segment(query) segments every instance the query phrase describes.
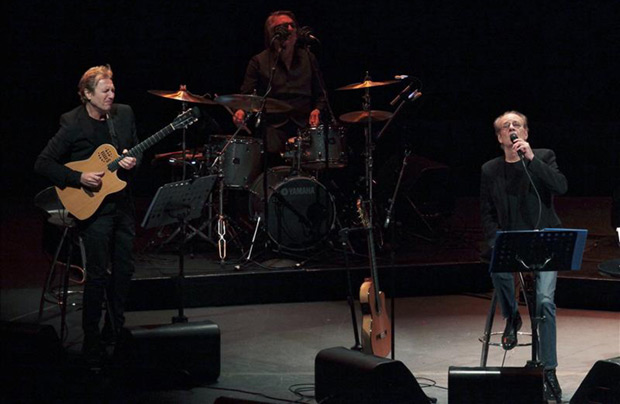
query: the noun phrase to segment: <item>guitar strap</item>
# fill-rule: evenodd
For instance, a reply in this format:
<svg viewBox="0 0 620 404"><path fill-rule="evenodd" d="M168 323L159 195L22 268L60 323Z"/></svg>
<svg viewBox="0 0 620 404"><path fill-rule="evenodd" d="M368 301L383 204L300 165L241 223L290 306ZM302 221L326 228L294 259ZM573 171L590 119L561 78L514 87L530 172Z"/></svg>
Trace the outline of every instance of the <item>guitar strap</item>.
<svg viewBox="0 0 620 404"><path fill-rule="evenodd" d="M113 145L120 153L118 139L115 130L112 118L110 114L106 114L106 120Z"/></svg>

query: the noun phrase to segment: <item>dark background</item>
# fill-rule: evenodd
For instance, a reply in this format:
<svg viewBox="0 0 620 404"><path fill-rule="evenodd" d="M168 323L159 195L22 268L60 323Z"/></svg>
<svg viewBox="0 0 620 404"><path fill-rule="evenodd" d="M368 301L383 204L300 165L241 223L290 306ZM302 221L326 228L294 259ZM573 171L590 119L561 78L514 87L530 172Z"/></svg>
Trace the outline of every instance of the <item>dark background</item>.
<svg viewBox="0 0 620 404"><path fill-rule="evenodd" d="M263 49L263 22L270 11L288 8L296 13L300 24L312 27L322 46L312 46L320 62L336 115L361 109L361 91L333 91L338 87L363 80L366 70L374 80L389 80L396 74L408 74L420 78L423 96L414 104L406 106L376 147L385 155L402 156L403 145L410 146L414 152L452 167L455 196L478 196L479 165L500 153L491 125L495 117L510 108L524 112L530 120L530 140L533 146L554 148L560 167L569 179L569 196L610 196L620 172L618 102L619 1L615 0L579 1L369 1L259 2L231 1L10 1L4 8L6 50L3 93L3 188L15 196L31 197L47 184L31 172L35 158L58 127L58 116L78 105L77 82L87 67L111 63L117 92L116 102L131 104L136 112L140 139L144 139L173 120L182 104L149 94L147 90L177 90L182 83L194 94L237 94L249 57ZM176 132L146 152L146 163L140 168L138 192L152 196L156 187L170 180L166 169L148 164L154 154L180 150L181 132ZM204 106L202 110L215 119L220 129L203 122L187 131L188 145L205 145L211 133L233 133L230 115L221 106ZM398 84L372 89L372 109L395 110L387 104L403 86ZM351 128L348 138L353 145L361 137L359 129Z"/></svg>

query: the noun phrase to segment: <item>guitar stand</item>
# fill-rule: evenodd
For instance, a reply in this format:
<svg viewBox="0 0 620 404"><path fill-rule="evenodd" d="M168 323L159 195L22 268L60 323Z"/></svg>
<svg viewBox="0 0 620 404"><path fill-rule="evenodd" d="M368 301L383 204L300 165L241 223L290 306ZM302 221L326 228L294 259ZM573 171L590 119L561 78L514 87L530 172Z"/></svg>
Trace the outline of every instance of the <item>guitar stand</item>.
<svg viewBox="0 0 620 404"><path fill-rule="evenodd" d="M349 244L349 240L348 235L351 230L346 228L339 231L339 240L343 248L343 252L344 256L347 279L347 301L350 308L351 317L354 336L354 345L349 349L357 351L362 351L362 347L360 339L356 314L355 301L352 283L352 279L347 251L347 247Z"/></svg>

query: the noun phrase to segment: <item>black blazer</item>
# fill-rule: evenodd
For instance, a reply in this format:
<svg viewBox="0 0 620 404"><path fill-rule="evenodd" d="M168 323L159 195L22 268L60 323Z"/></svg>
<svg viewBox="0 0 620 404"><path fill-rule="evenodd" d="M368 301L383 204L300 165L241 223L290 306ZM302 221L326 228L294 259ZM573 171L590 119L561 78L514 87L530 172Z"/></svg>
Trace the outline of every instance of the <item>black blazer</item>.
<svg viewBox="0 0 620 404"><path fill-rule="evenodd" d="M46 177L56 186L63 188L67 186L74 187L80 187L80 179L81 173L67 168L64 163L88 159L99 145L106 143L106 139L97 139L85 106L81 105L62 115L60 119L60 129L50 140L38 157L35 163L35 172ZM119 143L117 150L119 154L124 149L130 149L139 143L136 132L135 119L134 114L130 106L122 104L114 104L110 112L110 116ZM129 173L124 170L120 169L118 173L120 178L127 181L131 179ZM142 156L137 156L139 161Z"/></svg>
<svg viewBox="0 0 620 404"><path fill-rule="evenodd" d="M494 245L497 231L510 229L506 183L504 172L504 156L500 156L483 164L481 170L481 180L480 203L482 225L485 239L490 248ZM564 194L567 190L567 179L560 171L557 164L555 153L549 149L533 149L534 157L532 161L526 161L526 166L540 194L542 205L540 228L559 227L561 222L556 213L553 204L553 195ZM538 215L538 199L535 192L525 174L521 184L520 195L523 195L519 203L524 205L522 211L529 212L528 221L535 225Z"/></svg>

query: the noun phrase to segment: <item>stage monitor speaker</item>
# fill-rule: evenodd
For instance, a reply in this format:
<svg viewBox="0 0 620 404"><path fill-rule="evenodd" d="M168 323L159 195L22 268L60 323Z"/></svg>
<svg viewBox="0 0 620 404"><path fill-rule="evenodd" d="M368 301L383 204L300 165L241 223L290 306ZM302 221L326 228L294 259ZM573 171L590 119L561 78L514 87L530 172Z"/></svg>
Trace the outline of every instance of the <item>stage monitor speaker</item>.
<svg viewBox="0 0 620 404"><path fill-rule="evenodd" d="M193 385L217 380L220 373L220 334L219 327L213 322L207 320L199 322L177 323L162 325L151 325L128 328L123 330L114 352L114 357L126 372L139 372L143 376L148 373L155 378L169 374L173 378Z"/></svg>
<svg viewBox="0 0 620 404"><path fill-rule="evenodd" d="M569 402L572 404L588 404L592 403L613 404L620 404L620 357L616 357L610 359L597 361L587 375Z"/></svg>
<svg viewBox="0 0 620 404"><path fill-rule="evenodd" d="M542 403L544 398L543 384L544 384L542 367L526 367L522 368L512 367L458 367L450 366L449 370L448 387L448 403L453 404L479 404L490 403L517 404L529 404Z"/></svg>
<svg viewBox="0 0 620 404"><path fill-rule="evenodd" d="M3 321L0 324L1 361L3 366L43 364L53 364L61 361L64 357L64 352L59 338L53 326L27 323L22 323Z"/></svg>
<svg viewBox="0 0 620 404"><path fill-rule="evenodd" d="M333 404L334 403L406 403L415 404L422 403L427 404L431 401L425 394L410 371L399 361L378 357L340 347L336 347L321 350L315 358L315 394L317 402Z"/></svg>

